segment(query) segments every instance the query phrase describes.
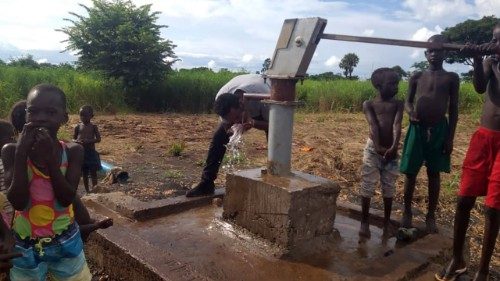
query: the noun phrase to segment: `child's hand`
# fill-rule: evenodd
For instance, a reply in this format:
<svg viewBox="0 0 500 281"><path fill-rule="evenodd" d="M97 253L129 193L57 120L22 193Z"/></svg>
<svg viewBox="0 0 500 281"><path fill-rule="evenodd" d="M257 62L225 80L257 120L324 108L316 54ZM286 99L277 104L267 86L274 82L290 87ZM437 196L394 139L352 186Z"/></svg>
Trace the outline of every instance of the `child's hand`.
<svg viewBox="0 0 500 281"><path fill-rule="evenodd" d="M250 119L249 122L244 123L243 126L243 130L244 132L249 130L254 127L254 120L252 119Z"/></svg>
<svg viewBox="0 0 500 281"><path fill-rule="evenodd" d="M36 137L35 135L36 142L35 144L37 149L39 150L40 155L42 158L46 163L50 163L50 161L53 161L58 158L53 156L55 151L54 149L55 145L54 141L50 136L48 130L44 128L38 128L36 132Z"/></svg>
<svg viewBox="0 0 500 281"><path fill-rule="evenodd" d="M97 223L96 224L99 229L105 229L111 227L113 224L113 219L111 218L107 218Z"/></svg>
<svg viewBox="0 0 500 281"><path fill-rule="evenodd" d="M36 134L36 130L37 128L31 122L25 124L18 140L18 143L17 148L25 152L32 148L36 140L35 138Z"/></svg>
<svg viewBox="0 0 500 281"><path fill-rule="evenodd" d="M447 155L451 155L451 154L453 150L453 141L450 139L448 140L444 143L443 150L443 154Z"/></svg>
<svg viewBox="0 0 500 281"><path fill-rule="evenodd" d="M13 241L5 241L0 242L0 272L8 272L12 265L10 261L10 260L14 258L21 257L23 253L13 252L14 246L13 239L10 239Z"/></svg>
<svg viewBox="0 0 500 281"><path fill-rule="evenodd" d="M395 159L397 156L397 149L396 147L392 147L386 151L384 155L384 159L388 162Z"/></svg>
<svg viewBox="0 0 500 281"><path fill-rule="evenodd" d="M386 148L382 147L378 147L374 149L376 150L375 151L380 155L384 156L386 154L387 150Z"/></svg>
<svg viewBox="0 0 500 281"><path fill-rule="evenodd" d="M411 111L409 114L409 116L410 122L417 123L419 122L419 120L417 116L417 113L415 111Z"/></svg>

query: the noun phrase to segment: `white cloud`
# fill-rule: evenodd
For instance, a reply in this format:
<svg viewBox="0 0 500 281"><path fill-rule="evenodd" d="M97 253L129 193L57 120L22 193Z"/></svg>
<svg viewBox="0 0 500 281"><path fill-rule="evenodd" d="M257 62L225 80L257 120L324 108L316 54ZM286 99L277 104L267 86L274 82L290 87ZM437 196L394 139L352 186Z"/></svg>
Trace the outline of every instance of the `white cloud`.
<svg viewBox="0 0 500 281"><path fill-rule="evenodd" d="M207 63L207 67L211 69L215 69L217 66L216 62L213 60L211 60Z"/></svg>
<svg viewBox="0 0 500 281"><path fill-rule="evenodd" d="M412 59L416 59L420 57L421 57L422 53L423 55L423 50L421 49L416 49L418 50L413 50L413 51L410 56Z"/></svg>
<svg viewBox="0 0 500 281"><path fill-rule="evenodd" d="M473 5L468 4L465 0L406 0L403 2L403 6L409 9L413 12L413 17L417 19L426 21L437 20L441 20L447 18L453 17L454 18L468 16L474 13L475 10Z"/></svg>
<svg viewBox="0 0 500 281"><path fill-rule="evenodd" d="M246 63L250 62L253 58L253 55L249 54L245 54L245 56L244 54L241 60L242 62Z"/></svg>
<svg viewBox="0 0 500 281"><path fill-rule="evenodd" d="M374 30L372 29L366 29L363 31L363 35L366 36L372 36L374 34Z"/></svg>
<svg viewBox="0 0 500 281"><path fill-rule="evenodd" d="M43 63L47 63L48 61L48 59L46 58L41 58L43 59L39 59L35 61L40 64Z"/></svg>
<svg viewBox="0 0 500 281"><path fill-rule="evenodd" d="M267 0L133 0L136 5L140 5L152 3L152 11L159 11L158 24L170 26L162 30L162 37L170 39L177 46L174 50L183 61L174 63L176 67L190 67L205 66L212 59L218 67L229 68L244 67L251 71L260 70L263 59L272 56L284 19L318 16L329 20L325 32L333 33L371 36L376 33L377 37L409 39L412 35L424 41L438 29L429 28L439 23L443 27L452 26L469 18L474 18L493 13L499 16L500 0L405 0L401 6L393 1L373 1L366 5L362 5L356 1L288 0L273 1ZM67 12L83 13L78 3L90 4L92 0L47 0L43 1L27 0L8 1L0 0L0 50L5 43L22 50L36 49L49 50L61 50L65 45L59 41L66 39L64 34L54 30L70 24L61 19L71 17ZM377 67L397 65L407 68L414 62L409 56L413 50L402 47L340 42L320 42L309 69L309 74L332 70L330 65L338 64L338 58L333 58L332 54L345 54L354 51L360 58L360 62L355 71L357 75L368 74ZM423 26L427 28L417 33ZM50 58L46 54L39 56Z"/></svg>
<svg viewBox="0 0 500 281"><path fill-rule="evenodd" d="M437 24L434 28L434 30L430 30L425 27L423 27L419 29L411 36L411 40L422 41L426 41L433 35L441 33L444 30L438 25Z"/></svg>
<svg viewBox="0 0 500 281"><path fill-rule="evenodd" d="M498 16L500 12L500 1L498 0L475 0L475 4L477 8L477 12L480 16L484 16L497 15L498 18Z"/></svg>
<svg viewBox="0 0 500 281"><path fill-rule="evenodd" d="M339 58L335 56L332 56L326 60L324 64L324 65L329 66L329 67L339 65L337 64L341 61L340 60Z"/></svg>
<svg viewBox="0 0 500 281"><path fill-rule="evenodd" d="M209 54L199 53L183 52L176 52L176 55L181 56L186 56L196 58L206 58L211 56Z"/></svg>

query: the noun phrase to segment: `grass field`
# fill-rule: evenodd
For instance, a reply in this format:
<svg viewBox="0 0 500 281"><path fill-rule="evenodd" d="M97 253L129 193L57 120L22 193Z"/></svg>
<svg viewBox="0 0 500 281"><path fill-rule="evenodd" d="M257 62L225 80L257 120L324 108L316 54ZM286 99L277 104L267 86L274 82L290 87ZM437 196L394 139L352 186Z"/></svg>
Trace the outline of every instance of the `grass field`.
<svg viewBox="0 0 500 281"><path fill-rule="evenodd" d="M126 102L127 94L120 81L110 80L95 72L83 72L68 68L45 68L35 69L22 67L0 66L0 116L5 116L12 104L25 97L31 87L39 83L52 83L62 88L67 95L69 111L75 113L81 105L88 104L92 105L96 111L135 111ZM143 103L142 110L155 112L207 113L211 112L215 95L220 87L239 73L227 72L220 72L216 73L206 69L173 71L159 84L147 91L143 91L135 94L142 96ZM301 110L308 112L357 112L361 110L363 101L373 97L376 93L370 81L336 80L325 81L311 80L306 80L297 84L297 98L304 102ZM482 103L482 96L475 93L470 83L462 83L460 89L460 111L467 113L473 113L478 111ZM407 91L407 82L401 81L398 97L403 99Z"/></svg>

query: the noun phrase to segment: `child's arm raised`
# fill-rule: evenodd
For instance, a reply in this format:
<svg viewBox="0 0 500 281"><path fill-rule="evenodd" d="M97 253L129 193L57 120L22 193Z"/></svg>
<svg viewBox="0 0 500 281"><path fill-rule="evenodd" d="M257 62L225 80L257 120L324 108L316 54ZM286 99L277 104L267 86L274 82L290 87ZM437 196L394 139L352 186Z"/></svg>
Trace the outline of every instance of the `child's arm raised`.
<svg viewBox="0 0 500 281"><path fill-rule="evenodd" d="M7 197L15 210L24 210L29 201L30 196L27 169L27 164L28 152L32 147L35 141L35 126L31 123L25 124L18 140L17 144L9 144L3 147L1 155L5 171L5 182L10 183L8 192L7 193Z"/></svg>
<svg viewBox="0 0 500 281"><path fill-rule="evenodd" d="M492 64L491 58L487 58L483 63L483 58L479 56L480 57L474 57L473 62L473 84L476 91L480 94L482 94L486 92L487 83L489 79L492 74L491 66Z"/></svg>
<svg viewBox="0 0 500 281"><path fill-rule="evenodd" d="M414 110L414 104L417 86L417 82L420 77L422 74L422 72L417 72L410 77L409 82L409 89L407 98L405 102L405 109L406 111L409 115L410 121L414 122L418 122L419 121L416 113Z"/></svg>
<svg viewBox="0 0 500 281"><path fill-rule="evenodd" d="M402 120L403 114L404 106L403 102L399 101L397 101L397 111L394 119L393 126L393 142L391 146L384 155L385 160L391 160L396 158L401 135Z"/></svg>
<svg viewBox="0 0 500 281"><path fill-rule="evenodd" d="M458 75L455 73L450 73L451 77L450 93L448 114L449 128L448 136L447 140L444 145L443 152L445 154L451 154L453 150L453 144L456 127L458 119L458 106L459 84L460 84Z"/></svg>
<svg viewBox="0 0 500 281"><path fill-rule="evenodd" d="M62 173L59 166L59 161L60 157L56 156L56 144L47 131L40 131L37 135L37 142L39 143L42 156L47 164L55 196L58 201L63 207L67 207L73 202L81 174L81 169L83 161L83 147L74 143L70 143L67 145L68 149L68 165L65 177Z"/></svg>
<svg viewBox="0 0 500 281"><path fill-rule="evenodd" d="M373 109L372 102L370 101L365 101L363 104L363 111L365 115L365 117L369 125L370 135L370 137L373 142L375 149L378 153L383 155L386 152L380 147L379 134L379 129L378 125L376 121L375 113Z"/></svg>

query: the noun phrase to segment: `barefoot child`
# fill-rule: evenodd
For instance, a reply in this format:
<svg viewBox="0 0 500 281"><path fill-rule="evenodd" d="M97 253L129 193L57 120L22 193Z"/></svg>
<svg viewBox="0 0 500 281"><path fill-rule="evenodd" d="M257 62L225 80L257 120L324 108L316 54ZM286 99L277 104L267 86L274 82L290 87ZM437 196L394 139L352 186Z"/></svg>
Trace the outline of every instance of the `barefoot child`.
<svg viewBox="0 0 500 281"><path fill-rule="evenodd" d="M466 271L466 262L464 258L464 245L471 211L474 206L477 196L485 196L485 223L481 257L478 271L473 280L478 281L488 280L489 266L499 232L500 218L500 54L486 57L485 61L480 55L474 58L473 84L477 92L481 94L486 93L481 117L480 126L472 136L468 150L464 160L455 216L454 227L453 259L446 268L435 276L437 280L452 280ZM492 44L488 47L492 50L500 50L500 22L494 27ZM469 47L473 50L484 50L484 48Z"/></svg>
<svg viewBox="0 0 500 281"><path fill-rule="evenodd" d="M359 234L362 237L370 237L369 222L369 211L371 198L374 194L375 187L380 179L384 204L384 235L387 235L390 224L390 217L395 187L395 182L399 174L398 169L397 151L401 133L401 123L403 112L403 102L394 98L398 90L399 77L397 73L388 68L379 68L372 73L371 81L378 93L376 97L363 103L363 110L370 129L370 134L364 151L362 171L362 184L360 193L362 198L362 211L361 226Z"/></svg>
<svg viewBox="0 0 500 281"><path fill-rule="evenodd" d="M113 221L111 218L107 218L100 221L95 221L97 220L91 218L89 213L87 209L80 199L79 196L75 196L73 207L75 215L75 219L79 226L82 239L85 243L90 233L99 229L104 229L109 227L113 225ZM22 100L14 104L10 112L10 121L15 129L19 134L22 130L26 121L26 101Z"/></svg>
<svg viewBox="0 0 500 281"><path fill-rule="evenodd" d="M412 228L412 211L411 207L417 174L424 162L427 168L428 184L428 210L426 218L426 229L429 234L438 232L435 220L435 212L438 202L440 187L440 172L450 172L450 155L453 149L453 143L458 114L458 101L459 79L458 74L445 71L442 66L446 54L444 50L439 49L427 49L425 54L430 66L427 70L413 74L409 81L409 91L405 106L410 118L410 123L405 139L401 162L400 171L405 174L404 209L402 227ZM445 37L441 35L434 35L427 41L446 43ZM448 118L445 117L448 112Z"/></svg>
<svg viewBox="0 0 500 281"><path fill-rule="evenodd" d="M79 113L81 122L74 128L74 141L80 144L84 147L84 160L82 168L82 173L84 186L87 193L90 193L88 178L90 173L93 189L97 184L97 171L102 168L99 155L95 148L95 143L99 143L101 140L100 134L96 125L91 123L91 118L94 117L93 109L90 105L81 106Z"/></svg>
<svg viewBox="0 0 500 281"><path fill-rule="evenodd" d="M24 255L12 260L13 266L10 272L10 280L45 280L49 271L57 280L91 280L91 274L86 262L78 226L74 221L73 202L75 198L83 161L83 148L77 144L60 142L57 138L58 129L68 120L65 93L60 89L50 84L41 84L32 88L27 96L26 123L16 144L9 144L3 147L2 154L6 175L6 182L10 183L8 198L16 211L12 228L15 236L16 244L15 249Z"/></svg>

